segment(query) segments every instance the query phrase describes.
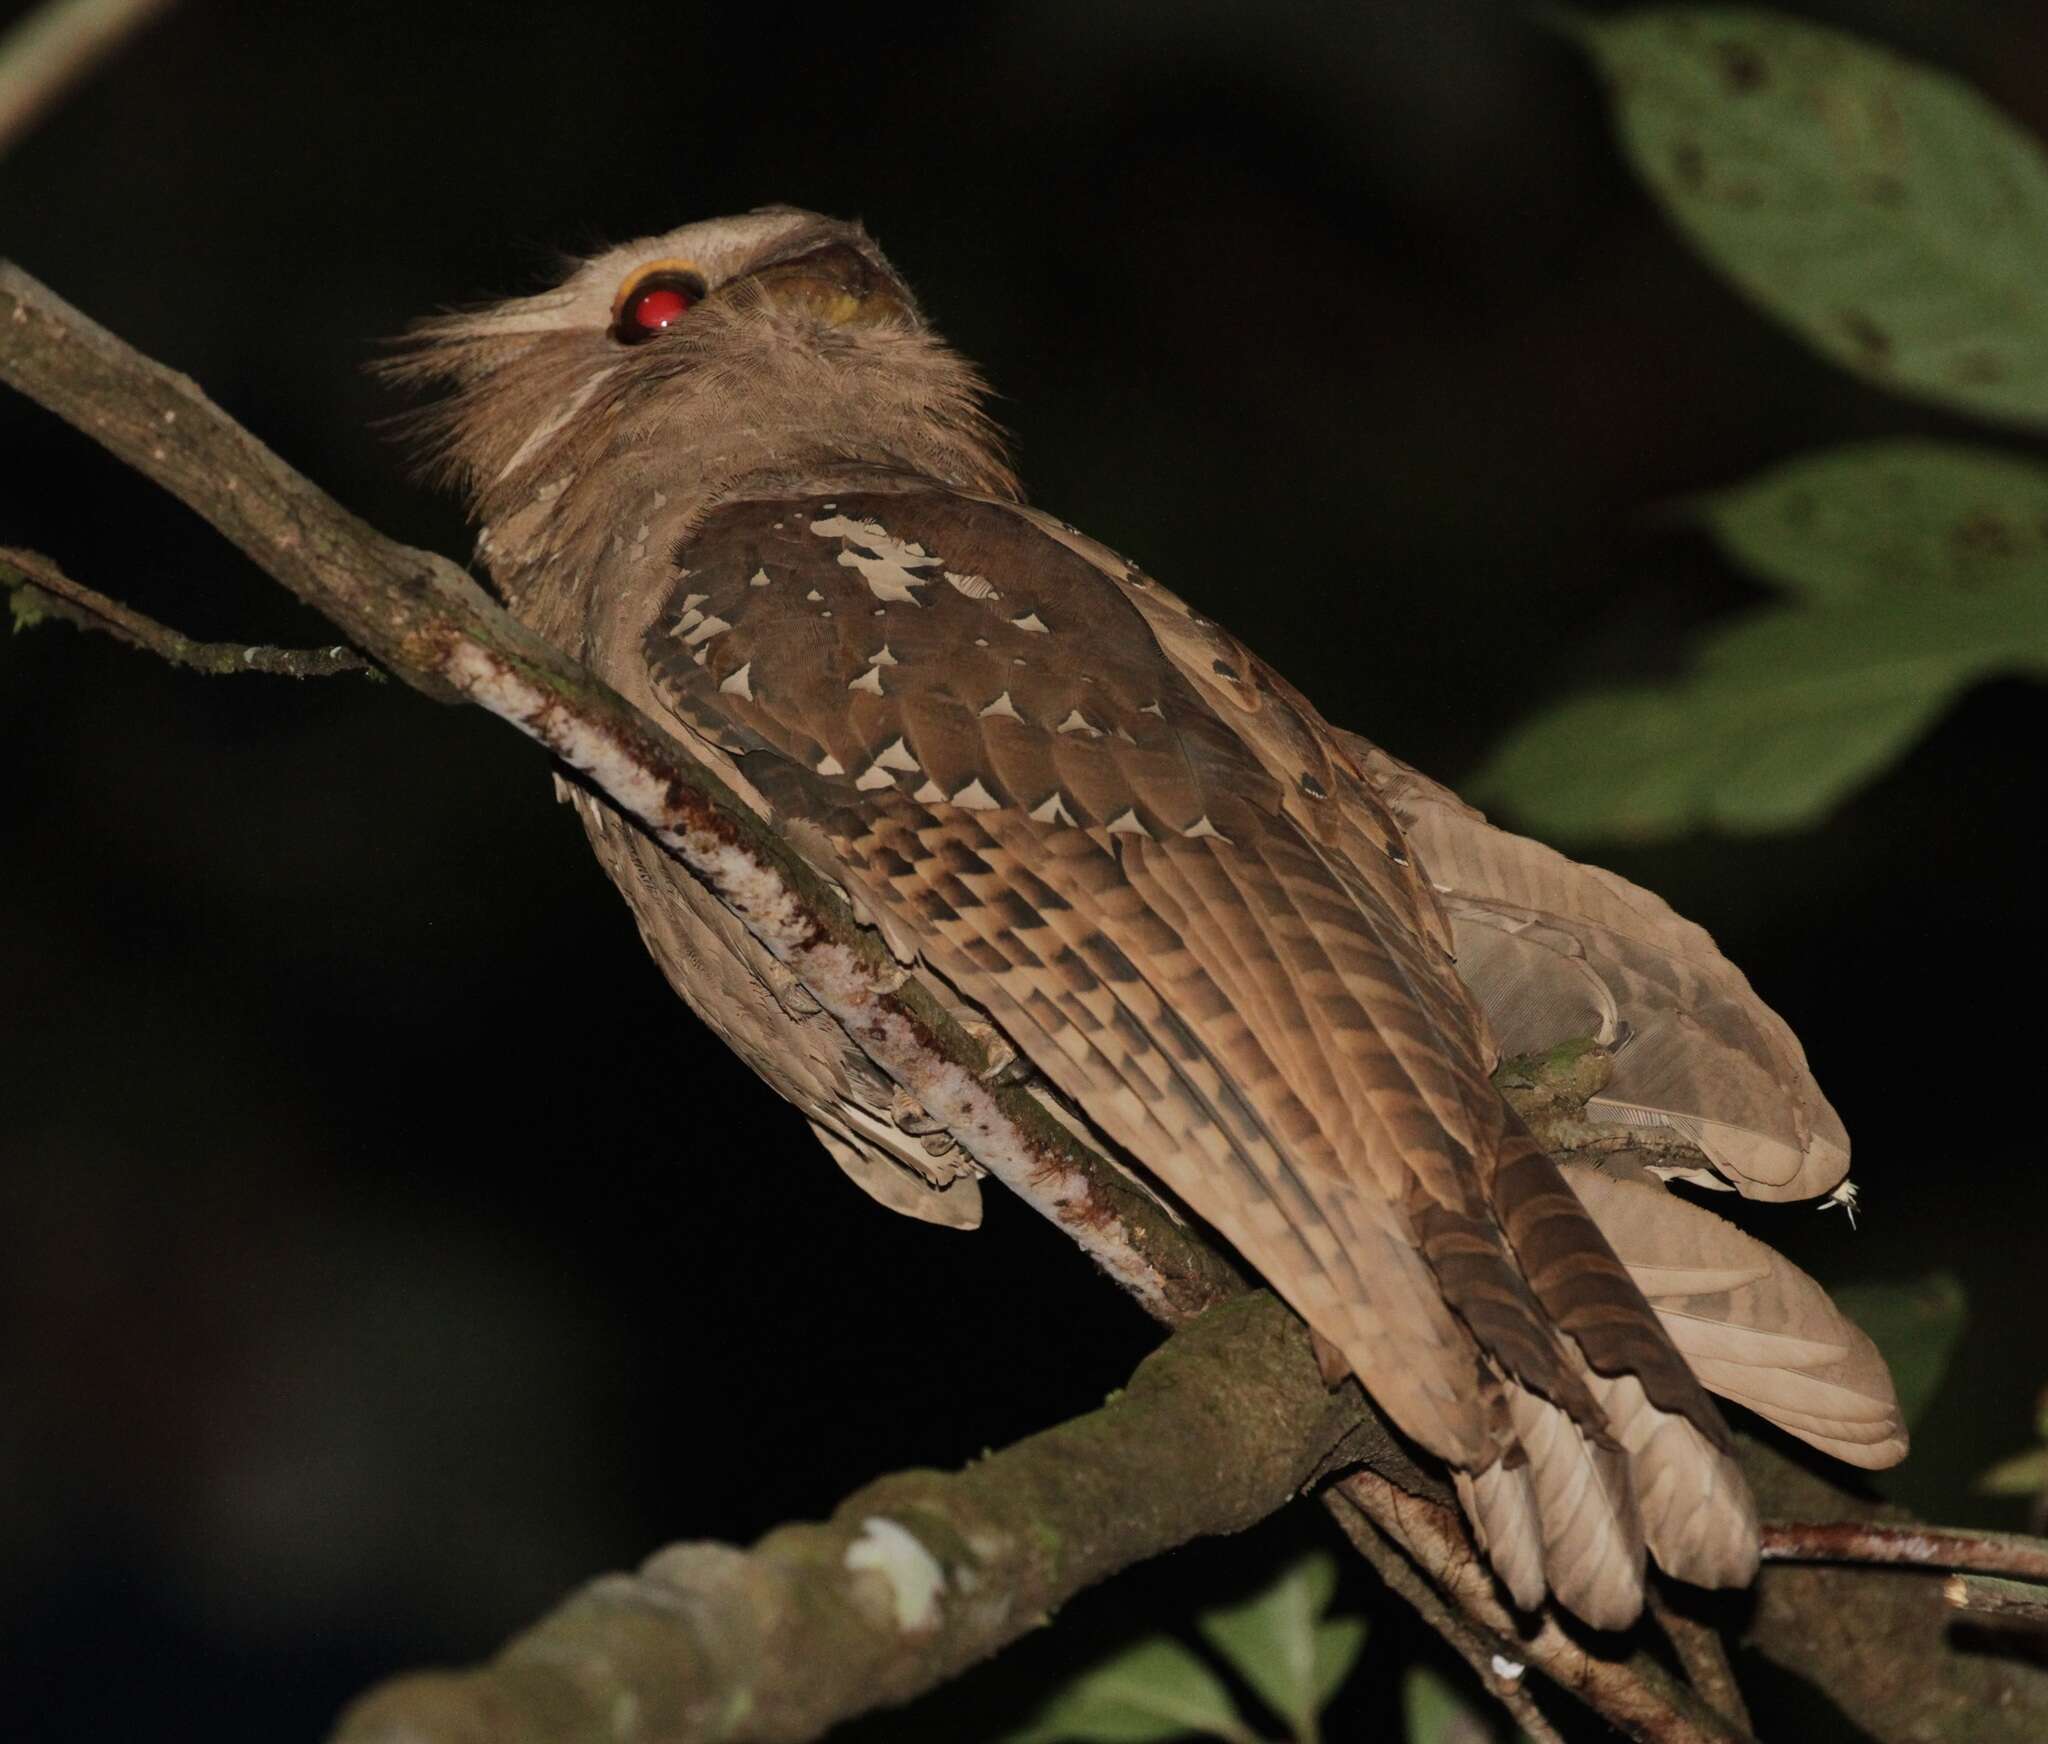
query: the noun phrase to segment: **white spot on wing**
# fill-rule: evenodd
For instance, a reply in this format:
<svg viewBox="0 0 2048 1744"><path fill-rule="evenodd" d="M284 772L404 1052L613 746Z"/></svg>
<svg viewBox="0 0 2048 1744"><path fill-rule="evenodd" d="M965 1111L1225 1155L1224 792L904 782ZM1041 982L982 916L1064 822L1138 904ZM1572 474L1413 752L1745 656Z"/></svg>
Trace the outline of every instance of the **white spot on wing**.
<svg viewBox="0 0 2048 1744"><path fill-rule="evenodd" d="M920 544L895 539L875 521L856 521L846 516L834 515L812 521L809 531L821 537L837 536L856 542L866 550L843 548L838 555L838 564L858 571L876 598L884 603L918 604L913 588L929 585L932 578L911 571L935 567L940 560L926 553Z"/></svg>
<svg viewBox="0 0 2048 1744"><path fill-rule="evenodd" d="M754 700L750 684L751 660L742 665L720 683L720 693L737 695L747 700Z"/></svg>
<svg viewBox="0 0 2048 1744"><path fill-rule="evenodd" d="M1009 691L1005 690L995 699L979 711L979 718L1002 717L1022 720L1021 716L1013 704Z"/></svg>
<svg viewBox="0 0 2048 1744"><path fill-rule="evenodd" d="M1215 827L1205 812L1192 824L1184 828L1181 833L1185 838L1213 838L1228 843L1232 840Z"/></svg>
<svg viewBox="0 0 2048 1744"><path fill-rule="evenodd" d="M977 575L965 575L950 571L944 571L944 579L966 597L976 599L996 599L1002 596L984 577Z"/></svg>
<svg viewBox="0 0 2048 1744"><path fill-rule="evenodd" d="M714 614L703 618L684 638L686 645L695 646L727 631L732 627L730 623Z"/></svg>
<svg viewBox="0 0 2048 1744"><path fill-rule="evenodd" d="M669 633L672 638L683 638L703 620L704 615L700 609L709 597L708 593L690 592L683 599L679 616Z"/></svg>
<svg viewBox="0 0 2048 1744"><path fill-rule="evenodd" d="M1077 825L1077 820L1066 807L1062 793L1055 788L1041 803L1026 813L1032 820L1042 823L1061 823L1071 826Z"/></svg>
<svg viewBox="0 0 2048 1744"><path fill-rule="evenodd" d="M871 666L846 687L851 691L864 691L878 696L884 694L880 667Z"/></svg>
<svg viewBox="0 0 2048 1744"><path fill-rule="evenodd" d="M928 779L911 796L920 803L929 804L943 803L948 796L935 783Z"/></svg>
<svg viewBox="0 0 2048 1744"><path fill-rule="evenodd" d="M844 767L834 755L826 753L815 766L815 773L826 776L839 776L845 773Z"/></svg>
<svg viewBox="0 0 2048 1744"><path fill-rule="evenodd" d="M978 777L971 780L951 796L951 803L967 809L980 810L999 809L999 803L987 790Z"/></svg>
<svg viewBox="0 0 2048 1744"><path fill-rule="evenodd" d="M1149 714L1164 719L1163 710L1159 702L1155 700L1143 706L1139 712Z"/></svg>
<svg viewBox="0 0 2048 1744"><path fill-rule="evenodd" d="M1028 633L1048 634L1050 630L1036 612L1032 611L1009 621L1017 628Z"/></svg>
<svg viewBox="0 0 2048 1744"><path fill-rule="evenodd" d="M876 756L874 765L906 773L921 773L921 766L909 751L903 739L899 736Z"/></svg>
<svg viewBox="0 0 2048 1744"><path fill-rule="evenodd" d="M753 576L749 578L749 586L757 588L765 588L771 585L771 580L763 568L758 568Z"/></svg>
<svg viewBox="0 0 2048 1744"><path fill-rule="evenodd" d="M1109 821L1105 827L1109 834L1133 834L1153 840L1151 833L1138 818L1133 809L1127 808L1124 812Z"/></svg>
<svg viewBox="0 0 2048 1744"><path fill-rule="evenodd" d="M1083 733L1090 737L1102 737L1101 730L1088 721L1076 707L1064 720L1060 722L1055 730L1062 733Z"/></svg>
<svg viewBox="0 0 2048 1744"><path fill-rule="evenodd" d="M805 598L807 602L822 602L824 595L814 588L806 593Z"/></svg>
<svg viewBox="0 0 2048 1744"><path fill-rule="evenodd" d="M885 642L878 652L868 657L868 664L872 666L893 666L899 663L888 646Z"/></svg>

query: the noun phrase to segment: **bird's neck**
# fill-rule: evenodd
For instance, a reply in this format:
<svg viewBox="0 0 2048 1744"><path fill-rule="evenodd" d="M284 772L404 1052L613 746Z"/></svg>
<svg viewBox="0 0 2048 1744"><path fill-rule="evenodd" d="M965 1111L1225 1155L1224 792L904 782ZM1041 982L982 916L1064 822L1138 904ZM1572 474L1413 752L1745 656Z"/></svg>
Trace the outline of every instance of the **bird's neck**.
<svg viewBox="0 0 2048 1744"><path fill-rule="evenodd" d="M608 645L608 628L667 580L677 547L712 508L737 496L807 495L852 468L1010 499L1018 494L995 431L980 410L980 384L970 366L922 329L847 335L797 333L754 322L717 330L689 366L637 378L600 374L539 425L502 469L478 490L479 552L515 612L568 651L590 659Z"/></svg>

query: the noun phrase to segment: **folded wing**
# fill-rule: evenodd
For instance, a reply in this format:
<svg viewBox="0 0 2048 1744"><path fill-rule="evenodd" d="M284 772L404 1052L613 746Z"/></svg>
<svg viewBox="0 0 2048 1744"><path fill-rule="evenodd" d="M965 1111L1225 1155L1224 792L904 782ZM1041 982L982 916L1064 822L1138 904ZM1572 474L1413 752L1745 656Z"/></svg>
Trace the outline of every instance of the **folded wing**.
<svg viewBox="0 0 2048 1744"><path fill-rule="evenodd" d="M1479 1001L1504 1052L1534 1051L1572 1036L1591 1035L1615 1051L1612 1079L1587 1108L1593 1118L1673 1128L1700 1148L1723 1180L1751 1198L1794 1201L1831 1192L1849 1172L1849 1144L1843 1125L1814 1080L1796 1037L1699 926L1680 917L1655 895L1610 872L1576 863L1551 848L1495 827L1448 791L1365 741L1347 735L1347 743L1399 823L1452 923L1460 975Z"/></svg>

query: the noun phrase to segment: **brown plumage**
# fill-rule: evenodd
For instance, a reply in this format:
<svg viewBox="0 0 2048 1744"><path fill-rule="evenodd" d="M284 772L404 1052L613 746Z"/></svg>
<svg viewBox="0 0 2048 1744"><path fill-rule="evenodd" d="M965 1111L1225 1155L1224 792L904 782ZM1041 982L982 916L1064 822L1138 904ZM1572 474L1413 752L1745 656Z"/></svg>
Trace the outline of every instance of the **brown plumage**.
<svg viewBox="0 0 2048 1744"><path fill-rule="evenodd" d="M483 523L478 549L515 610L652 712L853 896L911 971L1009 1040L1073 1120L1135 1161L1224 1235L1348 1362L1391 1418L1450 1467L1479 1537L1518 1603L1555 1596L1592 1623L1620 1627L1640 1609L1645 1548L1670 1572L1711 1586L1744 1583L1756 1567L1756 1522L1721 1420L1685 1359L1810 1438L1886 1450L1888 1388L1832 1323L1813 1334L1815 1288L1748 1250L1680 1278L1644 1200L1576 1194L1495 1091L1488 1010L1589 1008L1648 1033L1677 963L1687 1006L1721 1018L1731 1058L1768 1057L1736 1120L1804 1135L1815 1131L1797 1046L1700 935L1597 913L1572 998L1520 996L1559 959L1503 967L1474 998L1452 956L1462 916L1498 933L1572 932L1568 875L1525 890L1482 822L1323 717L1240 643L1113 554L1020 502L967 367L928 331L908 291L859 228L780 208L676 232L590 261L555 292L425 324L400 371L454 383L434 426ZM602 804L576 796L587 830L671 981L879 1198L956 1223L973 1222L971 1168L696 883ZM1719 1064L1659 1076L1660 1118L1715 1123ZM1446 818L1461 895L1441 893L1407 833Z"/></svg>

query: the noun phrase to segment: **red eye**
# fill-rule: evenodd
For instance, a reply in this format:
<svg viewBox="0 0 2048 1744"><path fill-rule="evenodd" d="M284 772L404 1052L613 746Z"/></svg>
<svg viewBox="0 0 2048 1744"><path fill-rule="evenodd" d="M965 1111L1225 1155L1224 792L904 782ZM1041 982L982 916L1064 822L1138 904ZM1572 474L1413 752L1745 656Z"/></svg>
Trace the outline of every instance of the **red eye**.
<svg viewBox="0 0 2048 1744"><path fill-rule="evenodd" d="M635 301L629 317L632 324L643 329L656 330L664 328L692 306L692 300L685 291L670 286L662 286L642 293Z"/></svg>
<svg viewBox="0 0 2048 1744"><path fill-rule="evenodd" d="M703 279L693 271L668 263L660 263L629 278L615 305L613 337L622 344L638 344L664 331L690 311L707 294Z"/></svg>

